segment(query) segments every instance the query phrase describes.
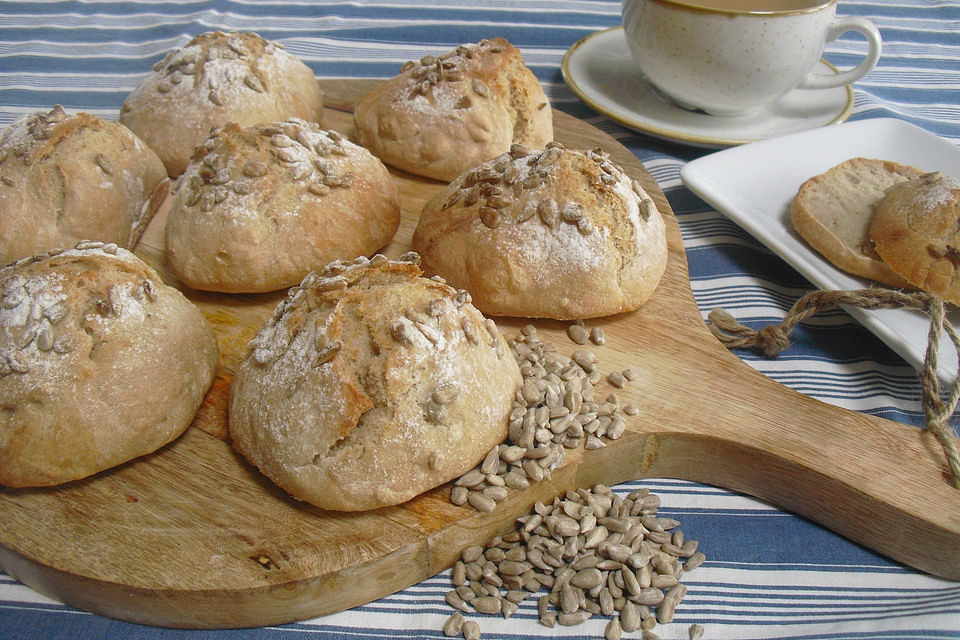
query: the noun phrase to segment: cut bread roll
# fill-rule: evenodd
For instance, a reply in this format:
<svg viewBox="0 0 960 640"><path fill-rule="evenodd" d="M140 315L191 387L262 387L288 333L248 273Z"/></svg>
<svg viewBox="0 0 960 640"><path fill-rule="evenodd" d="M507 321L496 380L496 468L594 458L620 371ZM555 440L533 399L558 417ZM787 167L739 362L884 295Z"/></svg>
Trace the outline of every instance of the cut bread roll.
<svg viewBox="0 0 960 640"><path fill-rule="evenodd" d="M894 185L916 178L924 173L921 169L889 161L858 157L848 160L804 182L791 204L791 222L800 236L832 263L846 272L897 287L909 287L909 283L884 262L877 253L869 234L871 221L886 190Z"/></svg>

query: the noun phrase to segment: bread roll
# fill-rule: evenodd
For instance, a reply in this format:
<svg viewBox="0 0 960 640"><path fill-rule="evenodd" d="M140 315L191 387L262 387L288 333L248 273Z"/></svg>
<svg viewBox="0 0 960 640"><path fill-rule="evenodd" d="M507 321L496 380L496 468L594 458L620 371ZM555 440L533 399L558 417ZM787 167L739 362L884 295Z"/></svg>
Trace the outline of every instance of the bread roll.
<svg viewBox="0 0 960 640"><path fill-rule="evenodd" d="M169 189L164 168L157 155L126 127L83 112L69 115L58 105L52 109L20 118L7 128L0 139L0 264L57 248L69 247L84 239L92 239L132 248Z"/></svg>
<svg viewBox="0 0 960 640"><path fill-rule="evenodd" d="M167 258L175 274L191 288L227 292L263 292L298 284L309 271L337 259L369 254L388 243L398 228L400 216L398 189L383 164L368 151L348 141L335 131L321 131L317 124L291 118L285 122L242 128L230 123L197 149L196 160L179 179L166 227Z"/></svg>
<svg viewBox="0 0 960 640"><path fill-rule="evenodd" d="M131 253L112 244L85 242L70 250L26 258L0 269L0 406L0 484L12 487L53 485L79 479L154 451L179 436L190 424L212 380L219 352L212 330L199 311L176 290L163 284L155 272Z"/></svg>
<svg viewBox="0 0 960 640"><path fill-rule="evenodd" d="M547 98L533 73L525 66L519 51L501 37L461 46L438 57L425 56L418 62L406 62L399 75L382 84L358 102L355 111L357 137L361 143L388 164L421 176L449 181L467 169L507 151L514 142L541 149L553 138L552 115Z"/></svg>
<svg viewBox="0 0 960 640"><path fill-rule="evenodd" d="M889 161L857 157L846 161L817 176L810 178L799 189L791 204L791 222L800 236L832 263L846 272L897 287L910 286L907 282L889 267L878 255L869 236L870 224L885 190L894 185L917 177L924 172L914 167Z"/></svg>
<svg viewBox="0 0 960 640"><path fill-rule="evenodd" d="M869 231L879 256L898 274L914 286L935 294L956 305L960 305L960 180L934 172L890 187L878 206Z"/></svg>
<svg viewBox="0 0 960 640"><path fill-rule="evenodd" d="M195 147L206 140L211 130L233 121L243 127L293 117L319 122L322 116L323 96L312 71L302 62L284 50L282 45L268 41L253 33L225 33L217 31L197 35L182 48L167 55L125 100L121 108L120 121L134 131L159 155L171 177L179 176L189 163Z"/></svg>
<svg viewBox="0 0 960 640"><path fill-rule="evenodd" d="M297 498L325 509L352 511L397 504L465 473L507 436L507 419L521 379L518 366L492 321L486 320L469 302L469 297L438 281L425 279L409 254L397 262L380 257L332 263L318 273L312 273L294 289L255 338L231 385L229 427L235 446L268 477Z"/></svg>
<svg viewBox="0 0 960 640"><path fill-rule="evenodd" d="M560 319L565 320L609 315L639 308L652 295L666 267L667 249L664 222L652 199L600 150L583 152L568 150L558 143L550 143L544 152L531 153L517 145L509 152L458 177L425 205L413 237L413 249L422 255L425 272L443 276L451 285L470 291L475 305L486 314Z"/></svg>

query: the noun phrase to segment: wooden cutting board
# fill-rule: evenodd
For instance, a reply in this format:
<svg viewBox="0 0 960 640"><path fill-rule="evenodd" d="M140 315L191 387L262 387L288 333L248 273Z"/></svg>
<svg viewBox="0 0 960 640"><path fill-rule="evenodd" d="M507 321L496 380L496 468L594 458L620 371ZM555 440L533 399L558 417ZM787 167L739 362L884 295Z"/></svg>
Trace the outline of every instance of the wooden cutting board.
<svg viewBox="0 0 960 640"><path fill-rule="evenodd" d="M450 566L465 546L482 542L505 529L537 499L546 501L567 489L644 477L677 477L714 484L750 494L807 517L888 556L934 575L960 580L960 492L947 486L944 457L935 440L919 429L826 405L769 380L722 347L707 329L692 296L680 231L660 188L630 152L602 132L563 113L554 112L556 139L573 148L602 147L649 191L666 217L670 253L666 273L652 300L637 312L589 322L605 329L607 345L594 348L604 373L633 366L642 376L618 395L641 408L622 438L599 450L572 452L550 480L512 494L490 515L451 505L446 485L399 506L359 513L327 513L291 499L237 455L226 440L226 404L229 381L249 342L283 294L227 295L185 290L214 326L222 354L216 380L193 425L180 439L155 453L92 477L56 488L0 491L0 566L34 589L82 609L134 622L173 627L244 627L295 621L359 605L418 582ZM442 184L393 171L401 192L403 220L397 236L384 252L393 258L406 250L421 207ZM149 226L136 251L170 283L179 285L164 263L164 209ZM324 81L328 104L343 109L372 87L369 81ZM564 322L536 321L544 337L569 354L575 345L566 338ZM346 110L327 109L323 125L350 134L353 119ZM526 320L499 319L501 330L511 336Z"/></svg>

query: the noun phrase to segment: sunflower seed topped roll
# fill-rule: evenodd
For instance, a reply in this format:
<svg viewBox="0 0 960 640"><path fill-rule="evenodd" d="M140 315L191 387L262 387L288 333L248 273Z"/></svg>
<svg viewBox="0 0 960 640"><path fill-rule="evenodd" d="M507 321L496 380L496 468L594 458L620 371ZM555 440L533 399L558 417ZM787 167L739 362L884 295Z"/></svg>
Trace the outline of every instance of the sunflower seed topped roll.
<svg viewBox="0 0 960 640"><path fill-rule="evenodd" d="M664 221L655 204L639 183L631 179L601 150L581 152L566 149L555 141L539 153L515 144L510 151L461 175L426 204L413 237L413 249L422 255L425 272L443 276L451 285L468 290L479 310L492 315L572 319L609 315L639 308L652 295L666 267L667 251Z"/></svg>
<svg viewBox="0 0 960 640"><path fill-rule="evenodd" d="M346 140L339 132L321 130L317 124L291 118L285 121L242 128L230 123L197 149L194 161L179 179L166 227L168 259L173 270L191 288L229 292L262 292L288 287L300 282L308 272L333 260L371 253L388 243L399 226L400 210L397 188L384 165L365 149Z"/></svg>
<svg viewBox="0 0 960 640"><path fill-rule="evenodd" d="M0 269L0 406L0 484L13 487L54 485L82 478L153 451L176 438L189 426L212 380L219 352L212 330L197 308L176 290L163 284L157 274L137 257L112 243L82 242L74 248L26 258Z"/></svg>
<svg viewBox="0 0 960 640"><path fill-rule="evenodd" d="M293 117L319 122L322 116L323 96L312 71L305 64L283 49L282 45L267 40L254 33L225 33L217 31L197 35L182 48L170 53L154 66L153 73L147 76L126 99L121 108L120 121L140 136L162 159L171 177L179 176L189 163L195 147L205 141L211 129L232 122L245 126Z"/></svg>
<svg viewBox="0 0 960 640"><path fill-rule="evenodd" d="M513 142L540 149L553 138L552 115L549 103L537 79L525 65L519 51L501 37L465 45L438 56L428 56L404 64L399 75L387 81L360 100L354 111L358 140L386 163L418 175L449 181L467 169L507 151Z"/></svg>
<svg viewBox="0 0 960 640"><path fill-rule="evenodd" d="M258 333L232 381L229 427L235 446L266 475L294 496L324 509L365 510L403 502L468 471L507 435L507 419L521 379L517 364L493 322L484 318L470 303L469 296L436 280L422 278L413 253L396 262L379 255L350 262L335 262L307 276L277 308L275 314Z"/></svg>
<svg viewBox="0 0 960 640"><path fill-rule="evenodd" d="M132 248L169 190L166 173L158 156L132 132L122 125L84 112L69 114L59 106L25 116L12 123L0 136L0 264L57 248L72 246L85 238Z"/></svg>

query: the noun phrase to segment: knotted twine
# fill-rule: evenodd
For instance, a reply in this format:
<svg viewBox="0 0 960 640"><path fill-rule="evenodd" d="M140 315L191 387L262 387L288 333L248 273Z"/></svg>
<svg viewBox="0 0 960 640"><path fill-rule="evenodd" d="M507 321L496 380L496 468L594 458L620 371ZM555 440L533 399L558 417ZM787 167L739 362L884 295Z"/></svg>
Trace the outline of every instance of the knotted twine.
<svg viewBox="0 0 960 640"><path fill-rule="evenodd" d="M949 421L960 399L960 374L956 377L950 386L950 391L945 401L937 374L939 345L944 330L953 344L960 364L960 337L946 318L943 299L926 292L905 292L879 287L870 288L845 291L818 290L803 296L792 306L782 322L754 330L740 323L723 309L714 309L708 314L711 332L728 348L744 347L761 349L769 357L774 357L790 346L789 334L799 322L820 312L845 304L869 310L901 307L921 311L931 319L924 362L918 374L920 379L922 404L925 420L925 428L935 436L944 450L950 472L950 485L960 490L960 456L953 440Z"/></svg>

